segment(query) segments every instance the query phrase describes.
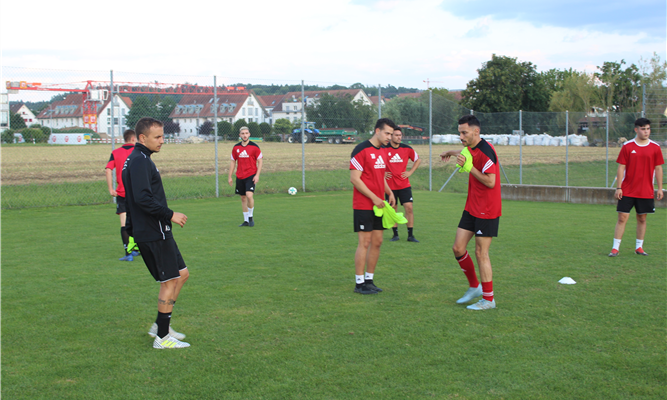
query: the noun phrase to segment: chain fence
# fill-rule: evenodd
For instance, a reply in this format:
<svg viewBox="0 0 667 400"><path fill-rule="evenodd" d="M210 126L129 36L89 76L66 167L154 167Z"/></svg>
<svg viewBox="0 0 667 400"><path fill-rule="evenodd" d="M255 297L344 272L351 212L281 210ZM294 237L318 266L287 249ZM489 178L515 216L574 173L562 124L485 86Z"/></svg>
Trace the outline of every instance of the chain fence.
<svg viewBox="0 0 667 400"><path fill-rule="evenodd" d="M233 195L233 188L227 184L230 151L237 141L239 126L247 126L264 154L264 165L257 193L286 193L290 187L308 191L349 190L349 160L354 144L370 138L376 119L387 116L403 127L403 142L415 148L423 162L410 181L415 189L440 190L447 181L446 191L465 192L467 183L466 174L454 174L454 162L443 163L438 156L443 152L461 147L456 124L461 115L474 114L480 119L482 136L495 146L503 170L502 183L541 185L610 187L615 179L619 146L634 136L634 120L643 115L652 120L652 138L664 147L667 143L667 89L646 87L642 111L625 113L533 112L482 113L460 106L454 95L430 91L400 94L383 92L380 86L335 89L335 82L286 81L280 86L254 79L251 84L222 75L210 76L179 76L106 71L63 71L9 67L2 67L2 79L6 84L3 102L8 111L2 136L1 189L2 209L113 203L105 178L105 167L112 151L123 143L122 134L145 115L164 121L166 143L154 159L160 169L169 199L202 198Z"/></svg>

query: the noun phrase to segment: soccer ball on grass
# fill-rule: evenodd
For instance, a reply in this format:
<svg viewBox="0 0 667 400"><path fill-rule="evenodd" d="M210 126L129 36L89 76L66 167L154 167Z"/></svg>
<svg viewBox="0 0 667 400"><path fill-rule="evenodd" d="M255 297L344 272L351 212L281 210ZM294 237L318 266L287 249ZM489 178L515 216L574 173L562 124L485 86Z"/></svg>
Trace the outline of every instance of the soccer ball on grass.
<svg viewBox="0 0 667 400"><path fill-rule="evenodd" d="M295 195L297 193L297 189L294 187L290 187L288 190L288 194L291 195Z"/></svg>

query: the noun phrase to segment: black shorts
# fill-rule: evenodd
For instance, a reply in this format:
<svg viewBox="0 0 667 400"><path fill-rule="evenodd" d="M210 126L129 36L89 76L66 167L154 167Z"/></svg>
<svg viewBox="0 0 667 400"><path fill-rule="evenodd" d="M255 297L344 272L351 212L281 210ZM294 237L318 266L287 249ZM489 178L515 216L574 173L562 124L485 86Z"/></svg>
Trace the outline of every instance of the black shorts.
<svg viewBox="0 0 667 400"><path fill-rule="evenodd" d="M413 202L413 198L412 194L411 187L396 190L392 190L393 193L396 201L397 205L400 199L400 204L403 205L406 203L411 203ZM389 196L385 193L385 198L388 202Z"/></svg>
<svg viewBox="0 0 667 400"><path fill-rule="evenodd" d="M237 178L236 181L236 189L235 193L244 196L248 191L254 193L255 188L255 184L252 179L256 176L254 175L251 176L243 179Z"/></svg>
<svg viewBox="0 0 667 400"><path fill-rule="evenodd" d="M384 230L382 222L382 218L375 215L373 210L360 210L354 209L354 232L358 232L361 231L366 232L370 232L374 230Z"/></svg>
<svg viewBox="0 0 667 400"><path fill-rule="evenodd" d="M125 197L117 196L116 199L116 208L117 206L116 214L126 213L126 201Z"/></svg>
<svg viewBox="0 0 667 400"><path fill-rule="evenodd" d="M647 199L645 198L639 198L624 196L617 202L617 212L625 213L629 213L634 206L636 214L651 214L655 212L654 198Z"/></svg>
<svg viewBox="0 0 667 400"><path fill-rule="evenodd" d="M475 236L484 237L498 237L499 217L494 219L483 219L472 216L469 212L464 210L460 221L458 227L467 231L475 232Z"/></svg>
<svg viewBox="0 0 667 400"><path fill-rule="evenodd" d="M143 259L149 271L155 280L162 283L180 277L179 271L187 268L173 237L165 240L161 240L149 242L139 242L137 243Z"/></svg>

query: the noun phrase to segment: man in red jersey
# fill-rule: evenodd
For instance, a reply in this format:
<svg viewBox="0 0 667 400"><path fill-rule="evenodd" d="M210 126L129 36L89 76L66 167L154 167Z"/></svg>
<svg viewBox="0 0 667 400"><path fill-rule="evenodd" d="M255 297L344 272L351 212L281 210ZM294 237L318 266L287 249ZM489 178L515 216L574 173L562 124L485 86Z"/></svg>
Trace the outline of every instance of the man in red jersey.
<svg viewBox="0 0 667 400"><path fill-rule="evenodd" d="M126 210L125 189L123 185L121 173L124 164L129 154L133 151L136 140L136 134L134 130L127 129L123 135L125 144L121 147L113 151L107 164L105 170L107 184L110 195L116 198L117 209L116 214L120 216L121 236L124 247L124 256L118 260L125 261L133 261L133 257L140 254L135 251L128 252L127 250L130 235L127 232L125 227L126 219ZM113 170L116 169L116 177L117 187L114 191L113 184Z"/></svg>
<svg viewBox="0 0 667 400"><path fill-rule="evenodd" d="M401 203L404 207L407 221L408 239L409 242L419 242L413 235L414 222L413 205L413 198L409 178L415 171L420 166L421 160L411 146L402 143L402 132L401 128L397 126L392 134L389 144L386 148L387 152L387 166L386 179L390 188L394 194L396 201ZM393 228L393 237L389 240L394 241L399 241L397 224ZM414 161L411 169L407 172L407 165L409 160ZM398 204L393 207L397 210Z"/></svg>
<svg viewBox="0 0 667 400"><path fill-rule="evenodd" d="M663 174L662 167L664 160L660 147L657 143L649 139L651 133L649 120L645 118L640 118L635 121L635 129L636 137L632 140L625 142L617 159L619 166L617 172L617 188L614 196L618 201L617 206L618 218L615 228L612 251L608 256L613 257L618 256L621 241L631 209L635 207L637 222L636 236L637 234L635 254L648 256L642 248L646 230L646 215L655 211L654 202L654 183L657 179L658 190L655 196L660 201L663 197Z"/></svg>
<svg viewBox="0 0 667 400"><path fill-rule="evenodd" d="M373 206L380 208L385 207L384 198L385 193L389 196L389 204L393 207L395 203L395 198L385 179L387 150L381 147L387 144L396 126L390 119L382 118L376 122L374 134L372 138L357 145L351 155L350 165L351 175L351 182L354 186L353 197L354 231L358 233L358 246L355 253L355 277L356 285L353 292L363 294L375 294L383 290L374 285L373 276L378 261L383 238L383 229L382 218L374 215Z"/></svg>
<svg viewBox="0 0 667 400"><path fill-rule="evenodd" d="M241 196L242 206L244 221L239 227L254 227L253 213L254 209L254 195L255 187L259 179L262 167L263 160L263 156L259 146L250 140L250 133L248 128L244 126L240 128L240 135L241 141L234 146L232 150L228 179L229 186L233 186L232 174L238 161L238 167L236 173L236 188L235 192Z"/></svg>
<svg viewBox="0 0 667 400"><path fill-rule="evenodd" d="M489 256L489 250L493 236L497 238L501 208L501 194L498 157L493 146L480 137L480 121L473 115L466 115L458 120L458 129L462 144L468 148L473 160L472 168L469 175L468 194L464 211L458 227L453 248L454 255L469 281L469 288L461 299L456 302L460 304L468 302L481 295L483 298L478 302L467 307L472 310L486 310L496 308L494 297L492 278L492 268ZM479 265L481 281L481 286L477 278L474 265L466 249L467 245L475 235L475 255ZM451 156L456 155L458 165L463 167L467 158L458 151L449 151L441 154L443 160L448 161Z"/></svg>

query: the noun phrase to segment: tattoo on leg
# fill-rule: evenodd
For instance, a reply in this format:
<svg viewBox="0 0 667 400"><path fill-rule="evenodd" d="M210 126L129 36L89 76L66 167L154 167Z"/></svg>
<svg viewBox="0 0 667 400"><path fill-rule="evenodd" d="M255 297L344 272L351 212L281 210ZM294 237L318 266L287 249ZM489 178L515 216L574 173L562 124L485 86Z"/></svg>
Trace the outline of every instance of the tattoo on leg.
<svg viewBox="0 0 667 400"><path fill-rule="evenodd" d="M175 304L175 300L171 299L170 298L167 302L167 304L173 306Z"/></svg>
<svg viewBox="0 0 667 400"><path fill-rule="evenodd" d="M168 303L164 300L159 298L158 301L158 302L160 305L164 305Z"/></svg>

